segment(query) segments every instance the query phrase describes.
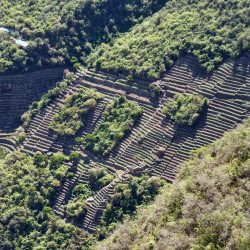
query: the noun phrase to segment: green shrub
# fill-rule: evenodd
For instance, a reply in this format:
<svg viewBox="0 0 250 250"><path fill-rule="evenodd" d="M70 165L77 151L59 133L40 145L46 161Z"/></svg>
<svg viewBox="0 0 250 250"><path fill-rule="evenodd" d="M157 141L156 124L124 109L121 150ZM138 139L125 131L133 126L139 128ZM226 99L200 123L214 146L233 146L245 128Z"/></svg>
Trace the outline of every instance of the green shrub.
<svg viewBox="0 0 250 250"><path fill-rule="evenodd" d="M152 96L155 98L159 98L163 91L162 90L162 89L159 84L155 83L151 83L153 84L150 84L150 89L152 93Z"/></svg>
<svg viewBox="0 0 250 250"><path fill-rule="evenodd" d="M72 195L75 198L80 198L84 200L90 197L93 193L90 188L89 185L85 184L81 184L77 185L73 188Z"/></svg>
<svg viewBox="0 0 250 250"><path fill-rule="evenodd" d="M97 191L109 184L114 178L114 176L110 174L103 168L93 168L88 171L89 176L89 185L92 191Z"/></svg>
<svg viewBox="0 0 250 250"><path fill-rule="evenodd" d="M42 168L47 167L48 163L49 160L47 156L39 152L40 153L36 153L33 158L33 162L36 167Z"/></svg>
<svg viewBox="0 0 250 250"><path fill-rule="evenodd" d="M4 148L0 146L0 160L5 158L5 157L8 153L8 151Z"/></svg>
<svg viewBox="0 0 250 250"><path fill-rule="evenodd" d="M84 217L87 211L87 204L85 200L81 199L74 199L70 201L65 207L66 216L70 219L75 221L82 220Z"/></svg>
<svg viewBox="0 0 250 250"><path fill-rule="evenodd" d="M103 225L107 226L115 222L122 221L125 215L132 215L136 211L137 207L150 201L157 195L160 189L165 183L165 182L158 177L151 177L144 175L140 177L132 177L128 184L118 184L115 188L115 194L112 196L111 201L107 206L103 214L102 221Z"/></svg>
<svg viewBox="0 0 250 250"><path fill-rule="evenodd" d="M56 152L58 153L54 153L50 158L49 164L50 168L55 170L55 169L59 168L62 163L67 159L66 156L64 156L62 152Z"/></svg>
<svg viewBox="0 0 250 250"><path fill-rule="evenodd" d="M77 152L71 152L70 155L69 160L73 162L75 164L77 164L79 162L80 158L80 154Z"/></svg>
<svg viewBox="0 0 250 250"><path fill-rule="evenodd" d="M205 98L199 95L195 95L189 94L185 95L181 94L178 94L174 96L174 100L166 104L163 109L163 114L170 116L171 119L180 124L184 124L190 126L194 124L205 107L207 106L208 102L207 98Z"/></svg>

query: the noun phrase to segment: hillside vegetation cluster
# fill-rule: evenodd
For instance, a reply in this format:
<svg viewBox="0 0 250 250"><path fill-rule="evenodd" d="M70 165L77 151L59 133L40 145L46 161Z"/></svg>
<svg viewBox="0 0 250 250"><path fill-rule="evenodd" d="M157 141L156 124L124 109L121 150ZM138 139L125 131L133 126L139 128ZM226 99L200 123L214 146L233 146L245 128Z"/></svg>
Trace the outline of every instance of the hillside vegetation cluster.
<svg viewBox="0 0 250 250"><path fill-rule="evenodd" d="M81 222L81 220L85 217L87 210L87 202L86 200L102 189L104 187L113 181L114 177L114 176L107 172L106 169L102 168L93 168L88 170L88 182L84 184L79 184L74 187L71 192L72 199L70 200L64 208L66 215L67 218L69 219L73 222Z"/></svg>
<svg viewBox="0 0 250 250"><path fill-rule="evenodd" d="M78 93L69 96L65 99L65 103L60 110L55 116L51 122L49 128L61 135L75 135L78 130L84 126L84 119L86 119L88 114L96 108L97 102L103 98L103 95L99 93L93 89L80 89Z"/></svg>
<svg viewBox="0 0 250 250"><path fill-rule="evenodd" d="M246 0L234 0L230 1L224 0L171 0L167 2L166 6L154 15L146 19L140 24L136 25L128 32L111 43L102 43L96 50L92 52L87 61L89 66L113 72L118 72L129 73L133 75L154 79L160 77L168 68L172 66L176 59L186 54L191 54L198 58L201 65L209 72L213 71L226 58L239 56L242 52L250 48L249 31L250 27L249 18L250 1Z"/></svg>
<svg viewBox="0 0 250 250"><path fill-rule="evenodd" d="M115 223L123 221L124 218L130 216L135 215L138 208L143 205L147 204L153 200L155 196L159 193L161 188L167 183L159 177L150 177L147 175L143 175L139 177L131 177L129 182L125 184L118 184L115 188L115 192L103 213L102 219L102 223L101 223L103 227L99 236L99 237L108 235L104 232L107 231L107 226L110 230L116 226Z"/></svg>
<svg viewBox="0 0 250 250"><path fill-rule="evenodd" d="M164 107L162 113L170 117L171 119L179 124L188 125L190 126L194 124L199 117L199 116L204 109L207 105L208 103L208 99L203 97L204 96L189 94L185 95L181 94L177 94L176 96L175 94L173 101L167 102Z"/></svg>
<svg viewBox="0 0 250 250"><path fill-rule="evenodd" d="M0 231L1 237L0 244L0 248L4 250L15 249L82 249L94 249L93 244L107 236L106 235L108 226L110 231L115 227L115 223L122 220L126 216L135 214L137 208L141 205L145 205L158 194L160 189L166 183L158 177L150 177L146 176L136 177L130 177L128 184L120 184L116 186L115 191L103 217L101 226L96 235L91 236L87 234L80 228L73 225L73 222L80 223L86 214L87 208L86 199L90 197L114 180L114 175L108 173L106 169L102 168L92 168L88 170L88 182L84 184L79 184L74 187L69 195L71 198L64 208L66 218L67 222L56 215L52 208L54 202L62 185L66 179L72 178L72 173L75 173L77 154L74 152L68 157L59 152L54 154L49 157L41 153L37 153L32 157L14 150L13 154L8 154L4 159L0 161L0 195L1 199L0 208L1 213L0 224ZM64 164L69 161L73 163L72 169Z"/></svg>
<svg viewBox="0 0 250 250"><path fill-rule="evenodd" d="M239 126L236 130L226 133L224 137L220 139L207 148L198 149L195 153L194 158L184 164L178 178L171 186L164 187L161 193L152 204L146 208L142 208L137 214L137 218L132 220L128 220L117 228L110 236L110 237L97 245L92 249L99 250L130 250L166 249L185 250L192 249L196 250L205 249L225 249L248 250L250 245L250 231L249 218L250 198L249 194L250 190L250 149L249 145L250 137L250 120L248 119L244 124Z"/></svg>
<svg viewBox="0 0 250 250"><path fill-rule="evenodd" d="M26 71L37 68L67 65L74 65L79 68L80 63L94 68L123 73L153 79L157 78L165 72L174 62L178 58L186 54L194 55L205 69L210 72L223 62L225 58L238 56L244 51L249 50L250 44L248 37L249 29L249 12L250 4L248 0L233 0L229 2L225 0L216 1L199 0L168 0L145 1L133 0L118 1L114 0L78 0L54 2L48 1L32 1L26 0L21 3L17 0L10 2L3 0L0 9L0 26L8 28L14 32L11 36L21 37L29 42L30 46L26 49L19 47L9 35L3 32L0 33L0 45L2 56L0 60L0 72L20 70Z"/></svg>
<svg viewBox="0 0 250 250"><path fill-rule="evenodd" d="M120 96L114 100L111 104L107 105L106 110L104 113L104 121L97 129L93 134L88 134L85 139L86 149L87 149L96 154L99 154L104 156L109 154L111 150L113 150L124 137L128 133L130 132L136 122L142 114L143 110L136 102L128 100L125 96Z"/></svg>
<svg viewBox="0 0 250 250"><path fill-rule="evenodd" d="M0 49L1 53L0 64L0 73L18 70L26 71L43 67L49 67L67 65L72 65L79 66L79 63L85 63L86 58L95 46L104 42L109 42L119 34L125 32L134 25L143 21L144 18L154 13L164 6L167 0L125 0L121 1L115 0L78 0L64 1L36 0L12 1L2 0L0 7L0 27L11 29L11 35L0 31ZM25 49L17 45L12 37L20 37L29 42L29 47Z"/></svg>
<svg viewBox="0 0 250 250"><path fill-rule="evenodd" d="M62 219L55 215L51 207L52 203L56 196L68 172L68 168L63 162L67 159L60 153L56 153L49 158L41 154L36 154L33 158L19 152L15 152L7 155L5 159L0 162L0 210L1 214L0 221L0 233L1 237L0 244L0 248L5 250L12 249L80 249L79 245L83 241L84 232L71 224L67 223Z"/></svg>

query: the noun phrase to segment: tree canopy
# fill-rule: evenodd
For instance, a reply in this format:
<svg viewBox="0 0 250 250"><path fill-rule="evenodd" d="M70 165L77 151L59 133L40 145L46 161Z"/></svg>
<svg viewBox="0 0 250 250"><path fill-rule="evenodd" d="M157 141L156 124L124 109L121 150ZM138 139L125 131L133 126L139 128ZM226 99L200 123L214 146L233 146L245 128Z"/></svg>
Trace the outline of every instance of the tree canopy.
<svg viewBox="0 0 250 250"><path fill-rule="evenodd" d="M11 35L0 31L0 48L1 52L0 65L0 73L8 71L20 70L25 71L36 68L78 64L79 62L84 63L87 56L95 46L104 42L108 42L120 33L125 32L134 25L143 21L143 19L157 11L164 6L166 0L125 0L121 1L117 0L78 0L64 1L58 0L54 1L46 0L28 0L20 1L16 0L12 1L2 0L0 7L0 27L11 29ZM29 46L26 48L21 47L15 43L13 37L21 38L29 42Z"/></svg>
<svg viewBox="0 0 250 250"><path fill-rule="evenodd" d="M224 0L217 1L217 0L172 0L167 2L166 6L154 15L146 19L140 24L135 25L131 31L116 39L113 43L107 44L102 44L88 57L88 66L115 72L125 72L134 75L154 79L160 77L168 68L172 66L176 59L186 54L191 54L198 58L201 65L209 72L215 69L226 58L239 56L242 52L250 49L249 30L249 12L250 4L248 0L234 0L230 1Z"/></svg>

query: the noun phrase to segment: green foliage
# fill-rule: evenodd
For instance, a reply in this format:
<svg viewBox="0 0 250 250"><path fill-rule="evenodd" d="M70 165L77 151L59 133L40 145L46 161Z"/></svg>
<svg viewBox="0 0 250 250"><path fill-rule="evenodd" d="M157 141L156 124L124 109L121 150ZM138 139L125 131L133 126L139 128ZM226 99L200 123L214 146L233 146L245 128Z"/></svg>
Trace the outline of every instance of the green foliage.
<svg viewBox="0 0 250 250"><path fill-rule="evenodd" d="M162 93L163 92L161 87L160 85L156 83L152 83L151 85L150 83L150 89L152 93L152 96L155 98L159 98Z"/></svg>
<svg viewBox="0 0 250 250"><path fill-rule="evenodd" d="M132 101L127 100L125 96L120 96L122 97L117 98L110 104L106 107L104 122L98 127L96 131L92 134L87 135L85 139L86 145L86 149L87 149L96 154L100 154L104 156L110 153L111 150L113 150L127 133L130 132L134 124L139 118L142 114L143 110L138 104Z"/></svg>
<svg viewBox="0 0 250 250"><path fill-rule="evenodd" d="M104 96L97 92L93 89L86 89L88 90L81 89L78 93L70 96L65 99L65 104L55 116L52 121L49 127L51 129L57 133L61 135L75 135L78 130L84 126L84 120L87 116L96 106L98 101L102 99Z"/></svg>
<svg viewBox="0 0 250 250"><path fill-rule="evenodd" d="M93 247L93 249L111 250L118 249L122 249L125 245L127 249L192 249L196 250L205 249L226 249L245 250L249 249L250 241L249 209L250 201L249 191L250 179L250 149L249 145L250 137L250 118L244 124L239 126L236 130L226 133L223 138L213 143L210 147L197 150L196 154L194 158L185 163L176 181L170 186L163 188L161 193L152 204L146 208L142 208L138 213L137 217L127 221L122 225L106 240ZM121 203L127 201L131 192L127 192L125 187L118 188L123 195L129 194ZM118 205L116 213L108 213L108 221L121 213ZM114 211L110 205L105 213L105 217L108 211ZM153 241L153 248L148 248L148 243ZM119 202L119 195L117 199Z"/></svg>
<svg viewBox="0 0 250 250"><path fill-rule="evenodd" d="M47 167L48 163L48 159L49 160L47 156L41 153L36 153L33 158L33 163L36 167L41 168Z"/></svg>
<svg viewBox="0 0 250 250"><path fill-rule="evenodd" d="M75 143L78 144L83 144L84 142L84 138L77 136L79 137L75 137Z"/></svg>
<svg viewBox="0 0 250 250"><path fill-rule="evenodd" d="M77 221L83 219L87 211L87 205L85 200L81 199L73 199L65 206L65 210L67 217L75 221Z"/></svg>
<svg viewBox="0 0 250 250"><path fill-rule="evenodd" d="M80 154L77 152L71 152L70 155L69 159L71 162L72 160L74 164L77 164L80 160Z"/></svg>
<svg viewBox="0 0 250 250"><path fill-rule="evenodd" d="M0 159L4 159L5 157L8 153L8 152L4 147L0 147Z"/></svg>
<svg viewBox="0 0 250 250"><path fill-rule="evenodd" d="M55 174L55 170L51 168L49 164L46 165L47 159L43 158L40 154L36 155L35 159L19 152L15 152L6 156L4 160L0 162L0 195L1 199L0 204L0 211L1 215L0 222L0 249L67 249L71 248L76 249L80 249L79 245L83 244L82 238L83 236L82 230L80 230L56 216L51 208L51 204L55 197L56 193L60 187L62 180ZM35 162L38 166L34 166Z"/></svg>
<svg viewBox="0 0 250 250"><path fill-rule="evenodd" d="M217 67L226 57L235 57L246 51L250 48L250 40L248 39L249 29L249 22L248 11L250 4L248 0L235 0L231 1L223 0L194 0L190 1L182 0L178 1L174 0L169 0L165 7L154 15L144 20L141 24L135 25L131 31L116 39L113 43L107 44L101 44L89 57L87 61L90 67L98 67L105 70L109 70L117 72L123 72L128 74L132 71L134 75L154 79L160 77L174 62L178 58L185 54L191 54L198 58L199 62L207 71L211 71Z"/></svg>
<svg viewBox="0 0 250 250"><path fill-rule="evenodd" d="M96 191L97 191L104 187L110 183L111 183L114 178L114 176L110 174L103 168L93 168L88 171L89 176L89 185L91 190Z"/></svg>
<svg viewBox="0 0 250 250"><path fill-rule="evenodd" d="M0 49L1 53L0 64L0 72L20 70L25 71L36 68L67 65L71 64L78 68L80 63L84 63L86 56L91 52L92 48L101 43L110 41L121 32L125 32L135 24L140 22L147 16L152 14L160 9L165 4L166 0L152 0L148 1L132 0L125 0L121 1L113 0L81 0L61 1L39 0L35 1L25 0L21 2L16 0L11 1L2 0L0 7L0 26L9 28L13 31L11 35L3 32L0 33ZM19 37L29 42L29 46L26 49L16 45L13 37Z"/></svg>
<svg viewBox="0 0 250 250"><path fill-rule="evenodd" d="M84 200L85 200L90 197L93 193L90 188L89 185L85 184L80 184L75 186L72 192L72 196L75 198L80 198Z"/></svg>
<svg viewBox="0 0 250 250"><path fill-rule="evenodd" d="M62 152L56 152L58 153L54 153L50 158L50 160L49 164L50 168L54 169L58 169L59 166L67 159L66 156L64 156Z"/></svg>
<svg viewBox="0 0 250 250"><path fill-rule="evenodd" d="M178 94L174 96L174 100L166 104L163 109L163 114L167 115L171 117L171 119L180 124L193 125L199 116L203 109L207 106L208 102L207 98L205 98L199 95L195 95L189 94L185 95L181 94Z"/></svg>
<svg viewBox="0 0 250 250"><path fill-rule="evenodd" d="M158 194L160 188L164 185L164 181L157 177L149 177L145 175L141 177L132 177L128 184L121 184L117 185L115 189L115 193L112 197L111 202L107 206L104 212L102 222L103 225L107 226L115 222L122 221L125 215L132 215L140 205L144 204L152 200L156 194Z"/></svg>

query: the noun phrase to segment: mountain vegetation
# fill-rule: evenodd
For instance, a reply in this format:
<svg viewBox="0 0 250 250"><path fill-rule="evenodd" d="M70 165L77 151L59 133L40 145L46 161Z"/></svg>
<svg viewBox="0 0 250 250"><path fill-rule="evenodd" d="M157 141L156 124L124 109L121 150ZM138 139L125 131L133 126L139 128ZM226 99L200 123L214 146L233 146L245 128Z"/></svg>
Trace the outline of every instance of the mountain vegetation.
<svg viewBox="0 0 250 250"><path fill-rule="evenodd" d="M244 124L239 126L236 130L226 133L224 137L217 141L207 148L202 148L194 152L194 157L189 161L185 163L176 181L170 186L164 187L159 195L153 203L146 208L142 208L138 213L136 219L127 221L119 226L110 237L97 245L93 249L123 250L136 249L140 250L153 249L173 249L177 250L192 249L230 249L245 250L249 249L250 243L250 233L249 218L250 198L249 194L250 190L250 150L249 146L250 134L250 120L247 120Z"/></svg>
<svg viewBox="0 0 250 250"><path fill-rule="evenodd" d="M0 224L0 233L1 237L0 244L0 248L5 250L12 249L67 249L71 248L76 249L80 249L79 245L81 243L84 233L76 227L66 222L55 215L51 207L54 198L67 175L68 169L63 163L66 158L60 154L53 155L50 159L42 154L38 154L33 158L19 152L14 152L0 162L0 209L1 213Z"/></svg>
<svg viewBox="0 0 250 250"><path fill-rule="evenodd" d="M87 115L93 110L94 110L96 106L98 101L100 101L103 97L102 95L93 89L86 89L88 90L81 89L78 93L67 97L65 100L65 104L55 116L52 121L50 125L50 129L61 135L75 135L78 130L84 126L84 118L86 119Z"/></svg>
<svg viewBox="0 0 250 250"><path fill-rule="evenodd" d="M129 100L124 96L120 96L114 100L111 104L107 105L105 114L104 121L99 127L93 134L88 134L85 139L86 149L87 149L96 154L106 155L110 153L110 151L116 147L119 142L123 139L126 134L132 130L134 124L139 118L143 111L143 109L135 102Z"/></svg>
<svg viewBox="0 0 250 250"><path fill-rule="evenodd" d="M189 126L193 125L198 118L201 113L207 105L208 103L208 99L203 97L199 95L195 95L189 94L185 95L181 94L178 94L174 96L174 100L170 102L169 102L164 106L163 111L164 114L171 117L171 119L179 124L189 125Z"/></svg>
<svg viewBox="0 0 250 250"><path fill-rule="evenodd" d="M167 2L166 6L154 15L146 19L140 24L135 25L131 31L116 39L113 43L107 44L102 44L92 53L88 59L88 66L115 72L121 72L128 73L132 75L154 79L162 75L168 68L172 66L176 59L186 54L194 55L205 69L210 72L216 68L225 58L238 56L244 51L250 49L250 41L248 37L249 31L249 10L250 4L248 0L234 0L230 1L224 0L219 1L215 0L210 1L206 0L172 0Z"/></svg>
<svg viewBox="0 0 250 250"><path fill-rule="evenodd" d="M184 63L175 65L176 74L159 79L182 55L193 55L209 74L228 58L235 58L250 49L250 0L53 0L0 0L0 72L1 77L0 99L3 110L29 105L29 110L20 117L24 124L12 133L7 133L10 121L0 132L0 249L55 250L59 249L90 250L250 250L250 119L207 147L191 150L214 140L243 120L250 113L249 96L249 53L240 60L231 60L215 74L195 77L191 68L195 60L190 56L186 56ZM51 87L54 81L41 79L45 86L35 86L37 76L41 69L54 67L81 69L75 73L65 70L61 81ZM10 76L33 70L38 73L28 79L24 92ZM34 99L28 95L35 92L41 99L31 103ZM17 39L28 43L27 47L17 43ZM2 112L2 121L8 115ZM192 89L186 86L192 82Z"/></svg>
<svg viewBox="0 0 250 250"><path fill-rule="evenodd" d="M145 205L151 201L158 194L160 189L167 183L163 180L158 177L150 177L146 175L143 175L139 177L131 177L129 182L125 184L121 184L117 185L115 189L115 193L112 197L110 202L107 206L103 214L102 223L105 231L108 226L111 228L111 227L116 225L114 224L123 220L125 216L131 216L135 214L139 206Z"/></svg>
<svg viewBox="0 0 250 250"><path fill-rule="evenodd" d="M110 174L103 168L93 168L88 171L89 176L87 184L79 184L74 187L71 193L73 199L71 199L65 207L64 210L65 208L66 217L72 221L77 222L81 221L84 217L86 215L87 209L87 199L94 195L96 191L97 192L110 183L111 183L114 178L114 176Z"/></svg>
<svg viewBox="0 0 250 250"><path fill-rule="evenodd" d="M87 56L95 46L104 42L108 42L121 33L125 32L134 25L143 21L143 19L157 11L164 6L166 0L126 0L122 1L114 0L79 0L63 1L37 0L12 1L2 0L0 7L0 26L10 29L11 35L4 32L0 32L0 48L1 52L0 65L0 73L8 71L22 70L25 71L37 68L79 64L79 62L84 63ZM20 37L30 43L26 49L16 44L12 37Z"/></svg>

